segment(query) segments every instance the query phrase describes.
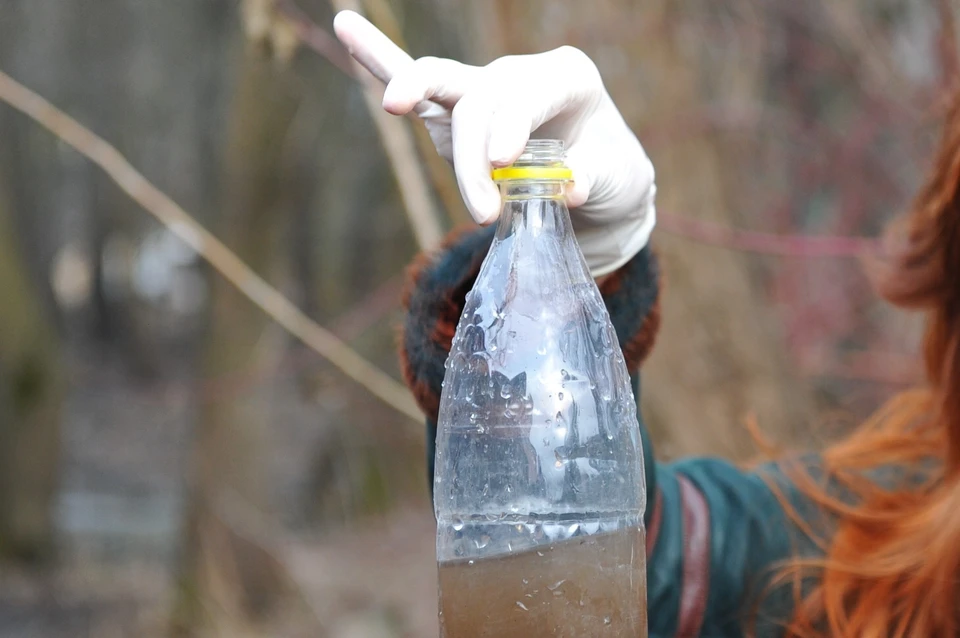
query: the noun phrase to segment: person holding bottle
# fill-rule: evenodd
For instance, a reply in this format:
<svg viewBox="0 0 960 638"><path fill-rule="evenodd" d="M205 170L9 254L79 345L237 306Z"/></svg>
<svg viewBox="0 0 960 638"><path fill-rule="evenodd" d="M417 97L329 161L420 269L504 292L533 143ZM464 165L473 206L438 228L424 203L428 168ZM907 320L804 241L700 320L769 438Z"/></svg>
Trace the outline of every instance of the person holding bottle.
<svg viewBox="0 0 960 638"><path fill-rule="evenodd" d="M718 458L690 458L658 464L643 419L636 415L644 457L648 635L653 636L955 636L960 634L960 541L960 93L947 114L941 146L930 177L908 215L894 228L878 290L892 304L927 312L926 381L921 388L898 395L847 438L819 452L790 454L748 470ZM562 140L573 179L564 191L577 241L601 291L640 401L639 369L652 348L659 326L660 271L649 241L655 225L655 175L653 165L608 94L596 65L583 53L569 46L534 55L506 56L480 68L437 57L413 60L360 15L344 11L334 19L335 32L355 59L386 85L382 106L393 115L415 113L423 119L440 153L453 163L464 202L480 227L451 235L437 253L418 257L409 274L401 355L405 379L426 416L430 478L444 367L464 304L491 241L502 201L490 170L512 165L524 152L531 137Z"/></svg>

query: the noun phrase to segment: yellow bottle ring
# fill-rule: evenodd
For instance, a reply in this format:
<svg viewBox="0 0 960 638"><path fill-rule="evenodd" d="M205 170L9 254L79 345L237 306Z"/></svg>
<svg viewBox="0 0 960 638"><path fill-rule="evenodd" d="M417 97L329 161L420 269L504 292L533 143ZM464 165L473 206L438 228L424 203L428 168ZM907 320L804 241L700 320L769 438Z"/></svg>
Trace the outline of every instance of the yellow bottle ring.
<svg viewBox="0 0 960 638"><path fill-rule="evenodd" d="M568 181L572 179L572 170L566 167L523 167L512 166L508 167L495 169L492 172L493 181L522 180L549 180Z"/></svg>

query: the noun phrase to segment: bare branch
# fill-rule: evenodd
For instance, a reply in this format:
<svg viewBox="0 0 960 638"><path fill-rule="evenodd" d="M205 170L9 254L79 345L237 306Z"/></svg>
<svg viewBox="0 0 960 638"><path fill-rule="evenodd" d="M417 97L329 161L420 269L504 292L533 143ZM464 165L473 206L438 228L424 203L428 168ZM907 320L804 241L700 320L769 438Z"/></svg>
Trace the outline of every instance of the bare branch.
<svg viewBox="0 0 960 638"><path fill-rule="evenodd" d="M378 83L356 65L332 35L312 21L293 0L277 0L276 8L280 15L288 21L303 44L327 60L350 77L358 80L364 85L371 114L377 122L392 165L399 181L401 177L396 170L397 162L406 162L411 152L408 133L403 123L383 113L378 101L373 100L371 93L376 94ZM418 118L413 118L413 140L421 158L426 165L432 183L451 221L469 220L450 167L437 152L426 128ZM385 3L378 3L374 5L378 25L402 48L406 48L392 11ZM427 220L423 229L415 228L421 248L435 246L439 241L439 234L434 244L425 246L423 241L433 241L429 236L431 229L439 218L431 204L421 212ZM421 206L418 202L424 198L416 184L401 183L399 188L411 190L412 205ZM358 8L353 3L333 1L335 8ZM391 122L385 132L381 122ZM426 181L417 168L418 180ZM404 197L405 205L409 198ZM420 241L425 232L424 240Z"/></svg>
<svg viewBox="0 0 960 638"><path fill-rule="evenodd" d="M310 49L324 58L349 77L355 77L354 70L351 65L350 56L333 36L313 22L307 14L292 0L276 0L275 9L292 27L296 35L302 43Z"/></svg>
<svg viewBox="0 0 960 638"><path fill-rule="evenodd" d="M753 231L740 230L721 225L675 215L669 214L658 216L658 225L666 232L694 242L747 252L792 257L821 257L825 256L846 257L861 256L877 249L879 245L878 240L862 237L782 235Z"/></svg>
<svg viewBox="0 0 960 638"><path fill-rule="evenodd" d="M427 129L419 117L412 116L415 139L421 156L425 162L435 189L451 221L455 223L470 219L460 194L459 188L449 163L439 155ZM409 50L394 11L386 0L366 0L365 4L369 8L371 20L392 40L403 50Z"/></svg>
<svg viewBox="0 0 960 638"><path fill-rule="evenodd" d="M273 7L292 27L293 31L303 43L361 83L368 109L380 135L389 162L395 176L402 201L419 247L425 251L438 247L443 235L439 214L434 204L417 150L416 140L405 120L390 115L381 108L379 82L349 56L344 60L341 49L331 35L311 21L307 15L291 0L275 0ZM336 10L351 9L359 11L360 7L347 0L330 0ZM443 194L442 183L438 183L438 189Z"/></svg>
<svg viewBox="0 0 960 638"><path fill-rule="evenodd" d="M360 356L347 345L307 316L278 291L257 274L175 202L151 183L127 161L117 149L47 101L0 70L0 99L32 119L101 168L120 188L178 237L190 246L248 298L285 329L387 404L418 423L423 416L404 386Z"/></svg>

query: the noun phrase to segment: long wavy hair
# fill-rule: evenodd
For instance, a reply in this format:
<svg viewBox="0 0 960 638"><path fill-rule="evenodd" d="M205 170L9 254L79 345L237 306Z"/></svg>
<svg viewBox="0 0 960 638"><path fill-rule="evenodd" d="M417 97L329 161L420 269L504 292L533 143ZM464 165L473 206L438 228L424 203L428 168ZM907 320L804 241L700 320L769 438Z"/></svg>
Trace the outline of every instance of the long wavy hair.
<svg viewBox="0 0 960 638"><path fill-rule="evenodd" d="M960 91L950 100L933 169L909 213L889 229L883 261L875 279L879 294L897 306L927 313L923 355L926 376L923 386L894 397L851 435L823 452L822 469L835 487L830 489L794 464L787 470L802 494L837 523L829 537L819 537L779 493L790 517L820 543L826 557L819 560L794 559L779 571L778 581L794 582L795 613L785 627L790 636L925 637L960 636L960 380ZM883 467L907 468L907 478L890 485L874 480ZM847 494L842 500L836 496L838 485Z"/></svg>

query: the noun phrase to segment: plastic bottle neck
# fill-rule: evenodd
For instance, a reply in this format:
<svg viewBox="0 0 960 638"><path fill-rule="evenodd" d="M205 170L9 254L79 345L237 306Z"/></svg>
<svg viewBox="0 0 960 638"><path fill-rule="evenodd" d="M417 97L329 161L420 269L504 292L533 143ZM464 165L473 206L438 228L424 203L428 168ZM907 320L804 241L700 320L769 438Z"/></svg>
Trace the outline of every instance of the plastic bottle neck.
<svg viewBox="0 0 960 638"><path fill-rule="evenodd" d="M554 236L557 241L563 242L572 239L572 225L569 214L563 195L563 183L554 181L526 180L501 185L504 202L497 228L497 238L504 239L513 235L523 235L532 234L533 238L544 236Z"/></svg>
<svg viewBox="0 0 960 638"><path fill-rule="evenodd" d="M530 180L514 180L502 182L500 186L502 196L505 201L513 201L527 199L562 199L564 192L564 182L557 180L528 179Z"/></svg>
<svg viewBox="0 0 960 638"><path fill-rule="evenodd" d="M565 182L569 179L569 170L564 165L564 146L561 140L535 139L528 142L522 154L510 167L500 172L499 186L503 201L503 208L498 227L498 234L501 238L525 228L532 229L538 234L543 231L564 234L570 231L569 215L563 199Z"/></svg>

